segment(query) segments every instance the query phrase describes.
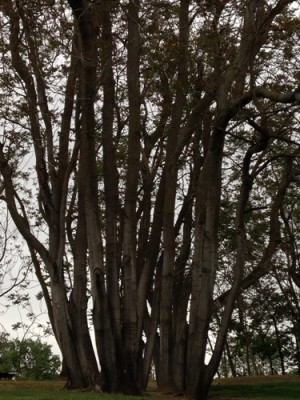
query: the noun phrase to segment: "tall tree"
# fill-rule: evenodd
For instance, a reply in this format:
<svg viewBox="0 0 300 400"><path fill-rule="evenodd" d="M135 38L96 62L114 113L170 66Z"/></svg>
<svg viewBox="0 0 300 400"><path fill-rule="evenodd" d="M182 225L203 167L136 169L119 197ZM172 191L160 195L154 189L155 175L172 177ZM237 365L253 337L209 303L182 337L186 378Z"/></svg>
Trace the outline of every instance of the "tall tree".
<svg viewBox="0 0 300 400"><path fill-rule="evenodd" d="M231 1L201 2L190 0L163 3L159 2L119 1L58 0L53 4L42 0L33 6L13 0L6 0L0 5L2 62L1 93L1 117L5 122L0 150L0 167L7 206L16 226L28 244L34 266L42 287L53 329L62 352L68 379L67 386L138 394L145 388L153 359L160 389L184 392L191 397L205 400L220 361L232 312L240 291L246 289L266 273L280 242L280 211L284 207L285 197L294 178L299 146L292 134L298 123L292 118L298 107L299 92L296 72L284 66L287 35L293 35L298 21L292 10L292 0L279 0L275 3L248 0L238 3ZM259 252L251 254L249 241L263 194L267 200L263 241ZM220 325L209 361L207 351L213 313L221 306ZM22 158L29 161L26 192L22 173ZM276 178L269 193L264 178L276 170ZM231 248L227 248L220 240L225 231L231 233ZM91 310L96 346L94 351L88 323ZM296 59L295 42L291 39L287 50ZM283 79L272 77L273 68L282 71ZM220 289L218 277L227 276L227 282ZM283 152L277 141L291 144ZM227 275L221 262L227 263ZM101 366L101 375L97 365L97 356ZM227 209L233 213L224 218ZM274 54L268 51L274 44Z"/></svg>

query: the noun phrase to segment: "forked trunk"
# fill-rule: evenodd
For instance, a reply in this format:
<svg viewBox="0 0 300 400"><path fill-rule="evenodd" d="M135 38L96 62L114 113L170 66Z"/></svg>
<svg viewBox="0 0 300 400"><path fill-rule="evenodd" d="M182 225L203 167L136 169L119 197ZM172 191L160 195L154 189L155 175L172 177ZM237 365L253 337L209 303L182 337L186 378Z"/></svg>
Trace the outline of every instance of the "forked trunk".
<svg viewBox="0 0 300 400"><path fill-rule="evenodd" d="M208 381L205 377L205 359L209 325L212 310L213 292L217 261L217 250L218 246L217 239L217 226L219 210L221 187L221 166L223 153L224 137L222 130L215 129L212 135L210 146L200 175L197 189L198 195L196 201L196 228L194 258L194 262L192 272L192 292L187 353L187 393L189 397L198 397L198 390L202 389L205 393Z"/></svg>

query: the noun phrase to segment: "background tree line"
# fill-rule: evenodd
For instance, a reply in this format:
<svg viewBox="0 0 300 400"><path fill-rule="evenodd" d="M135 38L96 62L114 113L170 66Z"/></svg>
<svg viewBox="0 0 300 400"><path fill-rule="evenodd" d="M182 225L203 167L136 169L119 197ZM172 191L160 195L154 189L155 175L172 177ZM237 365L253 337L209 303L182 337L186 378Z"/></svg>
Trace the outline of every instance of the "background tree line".
<svg viewBox="0 0 300 400"><path fill-rule="evenodd" d="M1 332L0 339L0 372L12 372L16 374L17 379L32 379L36 380L47 379L51 379L58 376L61 362L58 356L52 354L51 347L50 345L43 343L40 340L28 339L21 340L17 339L13 339L7 334Z"/></svg>
<svg viewBox="0 0 300 400"><path fill-rule="evenodd" d="M297 206L299 170L299 123L298 20L295 1L218 0L211 2L189 0L171 1L134 1L40 0L28 4L13 0L4 0L1 4L0 40L1 58L0 94L1 136L0 152L1 196L16 227L26 242L35 273L40 283L53 331L62 352L68 388L92 387L106 391L137 394L146 388L150 369L154 361L159 390L185 393L189 397L206 400L212 379L218 370L224 347L232 353L228 332L239 335L238 327L230 324L233 312L240 316L240 325L251 323L241 315L248 310L240 304L248 304L252 313L255 302L248 291L270 272L278 275L278 291L286 302L292 302L296 315L299 274L297 243ZM93 348L88 321L91 315L95 344ZM286 290L285 279L290 282L293 294Z"/></svg>

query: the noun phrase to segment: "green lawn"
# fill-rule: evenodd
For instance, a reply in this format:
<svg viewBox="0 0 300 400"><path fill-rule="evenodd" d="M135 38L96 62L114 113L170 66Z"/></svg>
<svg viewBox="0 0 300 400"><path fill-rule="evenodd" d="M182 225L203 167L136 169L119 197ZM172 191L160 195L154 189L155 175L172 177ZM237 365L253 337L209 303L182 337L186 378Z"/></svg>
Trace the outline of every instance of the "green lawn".
<svg viewBox="0 0 300 400"><path fill-rule="evenodd" d="M300 383L283 383L281 384L258 384L224 385L220 385L211 389L211 395L221 397L230 397L234 398L238 397L242 398L265 399L278 399L285 400L300 399Z"/></svg>
<svg viewBox="0 0 300 400"><path fill-rule="evenodd" d="M300 377L296 376L286 376L282 377L278 376L272 377L261 377L239 378L224 380L216 380L216 384L212 385L211 394L212 400L215 398L218 399L225 399L270 400L291 400L300 399Z"/></svg>
<svg viewBox="0 0 300 400"><path fill-rule="evenodd" d="M95 392L63 391L64 382L56 381L40 381L36 382L30 381L0 381L0 400L95 400L100 398L100 394ZM124 400L124 396L120 395L115 395L101 394L101 400ZM143 398L141 397L126 396L126 400L143 400Z"/></svg>
<svg viewBox="0 0 300 400"><path fill-rule="evenodd" d="M226 379L219 379L215 380L210 393L211 400L300 400L300 377L296 376L290 376L280 377L258 377ZM153 391L149 392L151 395L147 397L134 397L118 395L110 395L95 393L73 391L63 391L63 382L59 381L45 382L15 381L0 381L0 400L95 400L100 398L102 400L148 400L152 397L155 400L161 400L163 397ZM172 400L175 397L170 397L164 396L164 399Z"/></svg>
<svg viewBox="0 0 300 400"><path fill-rule="evenodd" d="M55 382L31 382L27 381L22 382L18 381L14 382L0 381L0 400L97 400L148 400L152 397L152 400L171 400L166 397L162 398L154 393L153 392L153 397L148 396L144 397L138 396L132 396L116 395L102 394L95 392L67 391L63 390L63 384Z"/></svg>

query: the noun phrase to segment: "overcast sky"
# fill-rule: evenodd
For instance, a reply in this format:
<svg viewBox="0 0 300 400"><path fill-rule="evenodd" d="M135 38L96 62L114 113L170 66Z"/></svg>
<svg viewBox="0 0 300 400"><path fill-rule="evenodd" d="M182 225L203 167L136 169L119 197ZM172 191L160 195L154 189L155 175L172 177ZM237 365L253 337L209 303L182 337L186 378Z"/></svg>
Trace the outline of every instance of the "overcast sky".
<svg viewBox="0 0 300 400"><path fill-rule="evenodd" d="M15 293L21 296L28 295L29 297L29 302L22 302L19 304L12 305L12 301L8 297L9 294L0 297L0 332L7 332L13 337L19 338L21 340L24 338L38 338L52 345L52 349L53 353L60 355L59 347L58 346L53 335L45 335L43 327L47 327L49 320L45 304L43 300L37 300L36 296L40 291L40 287L33 272L27 273L28 287L24 288L20 287L15 288L10 294L14 294ZM6 277L1 283L0 287L3 292L10 284L12 277L16 277L18 268L19 268L15 263L11 271L6 269ZM0 263L0 270L5 272L5 267L7 263ZM13 329L16 324L20 324L17 329Z"/></svg>

